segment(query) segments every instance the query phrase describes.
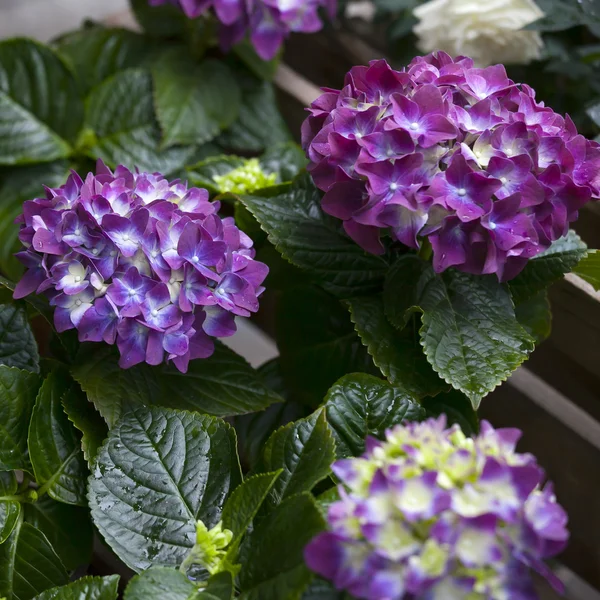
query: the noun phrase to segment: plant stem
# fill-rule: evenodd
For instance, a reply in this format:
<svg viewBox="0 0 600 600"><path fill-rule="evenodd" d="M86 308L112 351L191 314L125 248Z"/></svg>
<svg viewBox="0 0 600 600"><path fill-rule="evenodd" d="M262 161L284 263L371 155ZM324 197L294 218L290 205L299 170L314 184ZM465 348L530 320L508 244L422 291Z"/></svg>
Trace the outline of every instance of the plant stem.
<svg viewBox="0 0 600 600"><path fill-rule="evenodd" d="M418 254L419 257L428 262L431 258L433 253L432 245L428 239L424 239Z"/></svg>

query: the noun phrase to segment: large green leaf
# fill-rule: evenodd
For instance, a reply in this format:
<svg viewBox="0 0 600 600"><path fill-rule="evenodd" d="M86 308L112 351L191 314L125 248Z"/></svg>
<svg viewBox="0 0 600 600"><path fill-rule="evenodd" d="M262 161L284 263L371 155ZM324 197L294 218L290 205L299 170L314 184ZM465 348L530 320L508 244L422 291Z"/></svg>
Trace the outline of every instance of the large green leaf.
<svg viewBox="0 0 600 600"><path fill-rule="evenodd" d="M107 441L98 454L89 487L89 499L94 522L108 543L122 560L133 569L139 571L154 565L179 566L195 542L195 524L200 518L209 529L219 521L225 500L241 479L234 430L222 421L206 415L155 407L147 408L137 405L130 408L109 434Z"/></svg>
<svg viewBox="0 0 600 600"><path fill-rule="evenodd" d="M293 142L288 142L284 143L280 143L270 146L260 159L261 166L267 172L277 174L277 183L283 183L292 181L302 170L306 168L308 161L304 152L300 146Z"/></svg>
<svg viewBox="0 0 600 600"><path fill-rule="evenodd" d="M15 496L18 489L18 485L14 472L0 472L0 544L4 543L12 532L20 517L21 511L21 505L19 501Z"/></svg>
<svg viewBox="0 0 600 600"><path fill-rule="evenodd" d="M260 466L260 471L267 472L282 469L283 471L276 481L269 495L268 503L270 507L280 504L283 500L298 493L311 491L315 485L330 474L330 468L336 456L336 448L331 429L327 423L325 411L320 409L308 417L291 423L273 433L265 445Z"/></svg>
<svg viewBox="0 0 600 600"><path fill-rule="evenodd" d="M179 571L169 567L153 567L131 579L124 593L124 600L231 600L231 591L227 594L223 592L223 587L220 583L221 576L228 576L222 573L210 579L205 591L199 591L198 587ZM232 591L232 582L229 587Z"/></svg>
<svg viewBox="0 0 600 600"><path fill-rule="evenodd" d="M241 600L298 600L311 580L312 575L304 563L303 550L307 543L325 527L324 520L311 494L304 493L288 498L273 510L268 519L264 519L252 533L242 548L241 562L243 566L240 574Z"/></svg>
<svg viewBox="0 0 600 600"><path fill-rule="evenodd" d="M590 250L588 253L575 268L574 272L593 286L596 290L600 290L600 252L597 250Z"/></svg>
<svg viewBox="0 0 600 600"><path fill-rule="evenodd" d="M49 496L44 496L34 503L28 503L24 505L25 521L39 529L46 537L60 558L66 568L70 571L80 566L88 564L91 560L94 533L89 510L85 508L66 504L52 500Z"/></svg>
<svg viewBox="0 0 600 600"><path fill-rule="evenodd" d="M320 207L321 193L315 188L309 176L305 174L298 177L292 185L268 189L261 193L242 197L242 201L269 235L269 239L283 256L293 264L309 271L320 278L331 292L341 297L346 298L378 290L382 283L388 264L383 258L367 253L342 232L339 221L323 213Z"/></svg>
<svg viewBox="0 0 600 600"><path fill-rule="evenodd" d="M544 13L543 17L527 27L529 29L533 29L545 32L551 32L562 31L574 27L584 25L594 28L600 27L600 2L597 0L577 0L575 3L570 0L537 0L537 2ZM598 31L593 28L594 33Z"/></svg>
<svg viewBox="0 0 600 600"><path fill-rule="evenodd" d="M367 436L382 438L388 428L406 421L417 421L425 418L425 411L415 399L403 390L392 386L387 382L367 374L357 373L344 376L329 390L324 403L327 413L327 420L333 432L338 458L362 455L365 449L365 440Z"/></svg>
<svg viewBox="0 0 600 600"><path fill-rule="evenodd" d="M401 331L394 328L385 316L383 299L381 295L356 298L350 301L351 318L362 341L366 346L375 363L391 384L402 388L418 398L439 393L448 387L435 373L427 361L420 343L417 328L412 322Z"/></svg>
<svg viewBox="0 0 600 600"><path fill-rule="evenodd" d="M130 4L135 15L136 19L143 29L150 35L162 38L181 37L184 33L190 22L179 6L169 5L150 6L147 0L131 0Z"/></svg>
<svg viewBox="0 0 600 600"><path fill-rule="evenodd" d="M528 356L534 347L534 340L517 321L511 296L506 286L499 283L494 276L474 276L454 270L449 270L440 275L435 274L431 265L415 256L404 256L394 264L386 280L384 298L386 312L397 327L403 328L408 316L417 311L422 313L421 341L427 358L435 371L447 382L468 396L476 409L482 398L508 377ZM396 310L397 304L405 311Z"/></svg>
<svg viewBox="0 0 600 600"><path fill-rule="evenodd" d="M194 151L193 146L175 147L160 151L160 130L154 114L152 94L152 78L149 72L141 69L129 69L118 73L106 80L91 91L86 104L86 126L94 133L93 142L88 150L88 155L93 158L99 157L112 167L122 163L131 169L137 166L141 171L158 172L168 175L182 168Z"/></svg>
<svg viewBox="0 0 600 600"><path fill-rule="evenodd" d="M0 546L0 596L9 600L29 600L47 589L66 584L68 580L68 576L64 566L43 533L28 523L18 523L8 540Z"/></svg>
<svg viewBox="0 0 600 600"><path fill-rule="evenodd" d="M40 382L38 376L34 373L0 365L0 470L24 469L31 470L27 447L27 438L29 425Z"/></svg>
<svg viewBox="0 0 600 600"><path fill-rule="evenodd" d="M61 399L62 405L69 419L81 433L81 445L85 459L91 463L95 457L99 448L106 437L108 431L106 423L102 417L87 398L85 393L77 386L72 386Z"/></svg>
<svg viewBox="0 0 600 600"><path fill-rule="evenodd" d="M539 344L550 336L552 325L552 316L551 307L547 290L542 290L535 295L520 302L515 304L515 313L517 320L532 338Z"/></svg>
<svg viewBox="0 0 600 600"><path fill-rule="evenodd" d="M61 399L68 391L72 384L67 377L57 372L53 372L45 380L40 389L30 423L28 444L30 458L37 482L42 490L58 501L81 506L87 506L86 491L87 466L81 448L80 435L63 410Z"/></svg>
<svg viewBox="0 0 600 600"><path fill-rule="evenodd" d="M154 44L146 37L130 30L115 28L98 27L75 30L60 37L55 44L56 49L71 65L76 75L81 89L85 93L119 71L140 66L147 62L155 48Z"/></svg>
<svg viewBox="0 0 600 600"><path fill-rule="evenodd" d="M245 39L236 45L231 49L255 75L261 79L272 81L277 71L280 61L280 53L274 58L268 61L263 60L257 53L255 48L249 39Z"/></svg>
<svg viewBox="0 0 600 600"><path fill-rule="evenodd" d="M37 596L34 600L117 600L118 591L119 575L112 575L104 577L84 577L65 586L50 589Z"/></svg>
<svg viewBox="0 0 600 600"><path fill-rule="evenodd" d="M157 117L162 129L162 147L166 148L176 144L203 144L215 138L220 131L232 124L237 117L241 107L241 91L231 70L222 62L215 60L206 60L199 64L192 59L186 49L174 49L168 51L155 62L152 69L154 84L154 101Z"/></svg>
<svg viewBox="0 0 600 600"><path fill-rule="evenodd" d="M254 412L281 401L281 397L266 387L257 373L244 359L218 341L215 345L215 353L209 358L190 362L188 373L184 375L171 366L153 367L143 364L124 371L119 367L117 354L113 349L104 345L90 347L79 357L72 374L110 426L120 417L122 401L136 401L145 404L197 411L217 416L229 416Z"/></svg>
<svg viewBox="0 0 600 600"><path fill-rule="evenodd" d="M0 164L7 165L46 162L66 157L72 152L71 146L82 126L83 108L74 77L59 58L48 48L32 40L12 39L0 43Z"/></svg>
<svg viewBox="0 0 600 600"><path fill-rule="evenodd" d="M19 225L14 223L15 218L23 212L23 201L43 196L44 192L43 186L56 187L63 184L68 174L67 163L63 161L27 166L0 168L0 271L15 282L19 280L24 269L20 262L14 257L14 253L22 249L22 244L18 239Z"/></svg>
<svg viewBox="0 0 600 600"><path fill-rule="evenodd" d="M286 289L280 298L277 307L277 339L281 355L280 360L281 372L288 387L294 392L294 396L307 403L317 407L332 384L347 373L366 371L376 373L372 360L354 329L346 308L332 296L315 287Z"/></svg>
<svg viewBox="0 0 600 600"><path fill-rule="evenodd" d="M423 402L423 406L427 412L428 416L437 417L444 414L447 420L448 425L458 424L466 435L473 436L479 432L479 418L477 413L473 408L471 401L462 393L453 389L449 391L439 394L433 398L426 398Z"/></svg>
<svg viewBox="0 0 600 600"><path fill-rule="evenodd" d="M263 152L274 144L291 141L292 137L278 109L273 85L267 81L262 81L244 72L239 72L235 74L242 91L242 102L237 120L217 138L218 143L229 152L242 154Z"/></svg>
<svg viewBox="0 0 600 600"><path fill-rule="evenodd" d="M39 372L39 356L36 342L27 319L27 313L22 306L2 304L0 308L0 364L34 372Z"/></svg>
<svg viewBox="0 0 600 600"><path fill-rule="evenodd" d="M568 235L553 243L551 247L528 262L524 270L514 279L510 281L510 288L515 304L519 304L531 298L540 292L546 289L553 283L562 278L564 274L572 271L587 253L587 247L575 232L571 230Z"/></svg>

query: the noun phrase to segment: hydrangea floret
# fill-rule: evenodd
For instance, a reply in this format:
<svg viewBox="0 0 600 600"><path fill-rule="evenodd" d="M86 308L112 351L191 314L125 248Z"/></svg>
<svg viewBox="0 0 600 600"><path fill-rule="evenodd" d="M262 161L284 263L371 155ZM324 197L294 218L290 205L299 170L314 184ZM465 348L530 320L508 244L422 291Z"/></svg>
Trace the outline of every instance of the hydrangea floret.
<svg viewBox="0 0 600 600"><path fill-rule="evenodd" d="M542 560L557 554L565 547L568 537L566 513L556 501L551 484L542 485L544 474L533 456L514 451L521 432L514 429L495 429L484 420L478 437L466 438L457 425L446 429L446 418L442 417L420 423L413 423L388 430L384 442L369 438L364 456L335 462L332 469L340 481L340 500L329 507L327 531L320 534L305 548L305 559L310 568L357 598L367 599L488 600L527 600L537 598L530 575L533 568L560 590L561 584Z"/></svg>
<svg viewBox="0 0 600 600"><path fill-rule="evenodd" d="M247 34L258 55L264 60L272 60L281 47L286 37L292 32L312 33L320 30L323 24L318 12L323 7L333 18L336 10L337 0L149 0L151 5L173 4L180 7L189 18L196 18L202 15L214 14L220 23L220 40L222 48L227 50L244 39Z"/></svg>
<svg viewBox="0 0 600 600"><path fill-rule="evenodd" d="M565 235L583 205L600 197L600 145L579 135L570 117L563 117L536 100L533 88L510 81L502 65L475 69L472 59L460 57L455 60L441 51L414 59L405 70L395 71L382 59L351 69L341 91L328 89L312 105L301 134L310 163L309 169L317 186L325 192L321 205L325 212L342 220L346 233L370 253L384 253L383 233L416 250L426 238L432 244L434 269L439 273L450 267L474 274L496 274L502 282L514 278L530 259L547 249L552 242Z"/></svg>
<svg viewBox="0 0 600 600"><path fill-rule="evenodd" d="M236 332L235 316L246 317L258 310L258 300L269 267L255 260L252 240L235 226L233 218L218 217L219 203L210 201L208 190L189 187L179 180L169 181L159 174L133 172L120 165L113 172L99 160L95 174L89 173L84 180L74 171L62 187L55 189L46 188L46 197L24 202L19 238L26 248L16 255L28 269L14 291L15 299L34 293L44 293L55 308L54 321L58 332L76 328L81 341L116 343L120 352L120 367L127 368L144 361L153 366L169 360L182 372L186 372L191 359L210 357L214 350L213 337L228 337Z"/></svg>
<svg viewBox="0 0 600 600"><path fill-rule="evenodd" d="M244 164L222 175L215 175L213 178L218 188L220 193L225 193L242 194L251 193L259 189L275 185L277 181L277 175L274 173L266 173L262 168L257 158L244 160Z"/></svg>

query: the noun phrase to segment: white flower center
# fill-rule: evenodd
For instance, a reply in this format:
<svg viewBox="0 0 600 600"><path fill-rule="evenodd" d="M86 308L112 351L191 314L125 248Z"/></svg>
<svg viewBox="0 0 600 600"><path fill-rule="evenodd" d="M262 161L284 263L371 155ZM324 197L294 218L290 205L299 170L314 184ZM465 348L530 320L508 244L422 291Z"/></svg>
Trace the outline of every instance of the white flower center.
<svg viewBox="0 0 600 600"><path fill-rule="evenodd" d="M361 139L363 136L363 134L359 132L358 131L355 135L355 136L357 139Z"/></svg>
<svg viewBox="0 0 600 600"><path fill-rule="evenodd" d="M130 289L128 293L128 294L130 297L134 297L136 295L136 291L132 289Z"/></svg>
<svg viewBox="0 0 600 600"><path fill-rule="evenodd" d="M459 196L463 197L467 194L467 190L464 188L459 188L457 192Z"/></svg>
<svg viewBox="0 0 600 600"><path fill-rule="evenodd" d="M507 178L503 176L501 178L500 176L500 181L501 181L503 185L507 183Z"/></svg>
<svg viewBox="0 0 600 600"><path fill-rule="evenodd" d="M511 148L507 148L506 151L505 151L508 156L512 156L513 154L513 149Z"/></svg>
<svg viewBox="0 0 600 600"><path fill-rule="evenodd" d="M417 130L419 128L419 124L417 122L413 122L412 124L411 122L410 128L413 130Z"/></svg>
<svg viewBox="0 0 600 600"><path fill-rule="evenodd" d="M75 305L77 306L81 306L82 302L80 299L78 299L75 301Z"/></svg>
<svg viewBox="0 0 600 600"><path fill-rule="evenodd" d="M153 309L151 312L152 316L156 317L158 315L158 311L157 309Z"/></svg>
<svg viewBox="0 0 600 600"><path fill-rule="evenodd" d="M198 263L199 261L199 260L198 256L194 256L192 259L193 264L194 263Z"/></svg>
<svg viewBox="0 0 600 600"><path fill-rule="evenodd" d="M398 184L394 182L390 184L390 190L392 191L396 191L398 188Z"/></svg>
<svg viewBox="0 0 600 600"><path fill-rule="evenodd" d="M75 235L79 235L81 234L81 230L79 228L75 230Z"/></svg>
<svg viewBox="0 0 600 600"><path fill-rule="evenodd" d="M93 250L92 248L92 254L97 255L99 253L98 249L94 248Z"/></svg>
<svg viewBox="0 0 600 600"><path fill-rule="evenodd" d="M75 276L74 280L76 281L74 282L78 282L77 283L81 281L81 277L79 276Z"/></svg>
<svg viewBox="0 0 600 600"><path fill-rule="evenodd" d="M492 230L496 229L497 225L495 223L491 222L489 224L489 228Z"/></svg>
<svg viewBox="0 0 600 600"><path fill-rule="evenodd" d="M130 240L130 238L128 234L124 234L122 239L126 242Z"/></svg>

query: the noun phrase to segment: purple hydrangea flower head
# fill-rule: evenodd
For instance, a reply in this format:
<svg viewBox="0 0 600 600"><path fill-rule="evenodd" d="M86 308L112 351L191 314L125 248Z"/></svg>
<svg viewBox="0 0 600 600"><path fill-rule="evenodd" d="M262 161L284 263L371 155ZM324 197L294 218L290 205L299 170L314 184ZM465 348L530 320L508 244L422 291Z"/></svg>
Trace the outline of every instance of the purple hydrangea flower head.
<svg viewBox="0 0 600 600"><path fill-rule="evenodd" d="M320 30L323 25L318 11L323 8L333 17L336 11L337 0L148 0L151 5L173 4L179 7L190 18L196 18L209 12L215 15L220 23L220 41L223 49L227 50L241 41L247 35L259 56L264 60L270 60L275 57L287 36L292 32L312 33Z"/></svg>
<svg viewBox="0 0 600 600"><path fill-rule="evenodd" d="M308 167L317 186L325 192L321 207L327 213L342 220L345 232L368 252L383 253L383 234L416 250L426 238L432 244L434 269L439 272L451 267L474 274L495 274L502 282L514 278L528 261L548 248L552 242L565 235L583 205L600 197L600 145L579 135L570 118L561 116L535 99L534 89L509 79L502 65L476 69L468 57L454 59L442 52L414 59L403 71L393 70L383 59L350 70L342 90L328 90L312 104L302 130L303 144L310 162Z"/></svg>
<svg viewBox="0 0 600 600"><path fill-rule="evenodd" d="M159 174L131 172L121 165L112 172L99 160L95 174L91 173L84 180L74 172L63 187L46 190L46 196L25 202L22 215L16 221L21 223L20 238L26 249L16 255L28 269L14 291L15 299L34 293L44 293L55 308L54 319L58 332L77 328L80 340L116 344L121 354L120 364L124 369L143 362L155 365L171 360L180 371L186 372L190 360L210 356L214 350L213 337L227 337L236 333L235 316L246 317L259 309L258 297L264 290L262 284L268 273L267 266L255 260L252 240L236 227L232 218L218 217L219 203L210 201L207 190L189 187L180 181L169 181Z"/></svg>
<svg viewBox="0 0 600 600"><path fill-rule="evenodd" d="M339 498L328 510L328 528L305 547L305 559L309 568L357 598L369 600L443 600L465 598L472 600L510 599L533 600L537 597L532 584L531 569L535 570L560 591L562 586L543 560L562 552L568 540L567 515L554 496L552 485L544 482L544 473L532 455L518 453L515 448L521 432L513 429L495 429L484 420L478 437L468 439L457 425L447 429L445 416L420 423L411 423L388 430L384 442L368 438L366 451L361 457L337 461L332 468L340 481Z"/></svg>

